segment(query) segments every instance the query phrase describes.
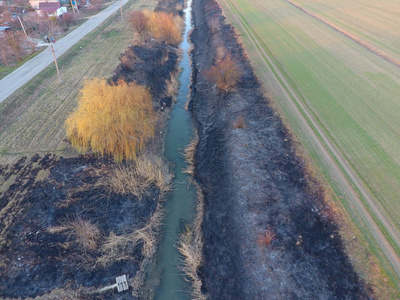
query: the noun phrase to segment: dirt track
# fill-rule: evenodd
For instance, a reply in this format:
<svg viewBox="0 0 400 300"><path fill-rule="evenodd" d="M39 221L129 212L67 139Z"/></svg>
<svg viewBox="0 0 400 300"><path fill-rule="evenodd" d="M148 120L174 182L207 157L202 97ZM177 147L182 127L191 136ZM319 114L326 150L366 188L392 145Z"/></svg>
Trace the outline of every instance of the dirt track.
<svg viewBox="0 0 400 300"><path fill-rule="evenodd" d="M390 233L398 245L400 245L400 236L398 230L393 227L381 212L374 201L373 198L354 171L345 159L332 143L305 107L299 97L286 80L284 76L269 57L253 34L249 25L245 24L240 16L236 13L235 9L232 9L239 23L248 34L255 48L257 49L260 56L264 62L266 69L271 70L271 65L276 75L276 83L286 95L292 106L292 111L302 123L304 130L323 154L324 160L329 166L336 179L340 183L343 190L349 200L358 209L359 213L383 251L398 275L400 276L400 258L395 251L377 225L365 206L361 198L365 199L368 205ZM223 0L232 8L233 8L229 1ZM312 128L308 122L312 123ZM322 137L318 138L317 134ZM304 118L303 112L306 116ZM354 184L355 188L351 185Z"/></svg>
<svg viewBox="0 0 400 300"><path fill-rule="evenodd" d="M232 28L228 25L223 25L213 34L207 24L207 19L216 18L223 23L219 8L213 0L199 0L194 3L194 19L196 28L192 35L194 45L193 60L195 64L193 110L198 129L199 141L196 157L196 173L205 193L203 229L204 238L203 289L213 299L370 299L368 288L360 281L343 249L342 241L338 235L334 217L324 201L323 192L316 181L305 172L303 161L297 157L290 137L279 118L269 106L242 50L237 42ZM207 79L204 72L213 64L217 49L222 45L231 53L233 60L239 62L242 73L241 80L234 92L221 92ZM258 242L267 230L277 234L269 245ZM245 128L234 128L233 123L242 115L245 120Z"/></svg>

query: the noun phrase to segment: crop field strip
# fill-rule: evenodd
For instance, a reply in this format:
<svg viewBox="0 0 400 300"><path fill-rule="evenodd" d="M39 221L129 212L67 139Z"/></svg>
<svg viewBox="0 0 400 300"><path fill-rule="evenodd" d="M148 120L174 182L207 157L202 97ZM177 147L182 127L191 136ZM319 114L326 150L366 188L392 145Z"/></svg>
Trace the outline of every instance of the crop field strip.
<svg viewBox="0 0 400 300"><path fill-rule="evenodd" d="M264 51L271 57L291 86L302 99L303 103L324 132L335 145L335 149L345 149L342 153L360 178L366 178L364 182L377 201L373 204L381 208L380 215L384 214L383 219L387 218L393 234L398 237L397 213L392 210L397 210L396 195L397 183L399 179L398 152L399 138L399 126L398 122L399 108L395 101L400 92L399 72L397 68L326 26L322 26L315 20L289 4L279 0L270 2L233 0L228 2L227 14L229 19L229 10L233 10L237 18L231 16L234 23L241 23L244 41L249 41L247 47L257 72L265 77L265 68L266 58L260 59L260 51ZM294 124L297 122L289 110L290 104L274 79L278 70L272 70L269 75L269 79L264 82L271 93L280 103L282 110L287 113L287 119ZM303 142L310 145L306 148L312 147L308 137ZM371 166L367 166L362 161L371 161ZM369 208L375 220L379 221ZM301 136L307 133L297 132ZM392 238L392 244L397 245ZM318 150L311 150L316 154Z"/></svg>
<svg viewBox="0 0 400 300"><path fill-rule="evenodd" d="M76 106L78 94L85 78L110 76L119 63L118 56L132 43L133 33L126 21L120 22L120 15L118 11L95 30L79 42L64 55L58 59L63 84L58 83L56 71L53 63L24 86L0 104L0 113L7 111L0 123L0 164L14 161L21 155L27 155L31 153L52 152L63 152L66 148L64 122L68 115ZM154 0L134 0L126 4L124 10L152 9L156 4Z"/></svg>
<svg viewBox="0 0 400 300"><path fill-rule="evenodd" d="M377 2L358 0L349 1L343 0L323 1L291 0L291 2L327 21L334 24L351 34L371 44L392 56L400 61L400 34L398 29L400 26L400 6L396 0L385 0Z"/></svg>

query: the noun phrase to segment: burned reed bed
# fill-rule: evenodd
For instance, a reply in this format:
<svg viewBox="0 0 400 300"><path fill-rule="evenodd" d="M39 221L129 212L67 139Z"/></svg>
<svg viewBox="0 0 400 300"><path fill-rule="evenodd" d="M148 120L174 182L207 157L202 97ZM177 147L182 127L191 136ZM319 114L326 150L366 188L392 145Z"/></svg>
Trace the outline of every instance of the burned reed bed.
<svg viewBox="0 0 400 300"><path fill-rule="evenodd" d="M296 145L277 114L264 96L260 85L231 26L226 24L218 3L213 0L202 0L194 2L194 13L195 29L192 35L194 71L193 79L194 91L192 110L197 127L199 139L195 157L195 174L204 193L204 217L202 221L203 244L202 263L197 270L202 281L201 290L211 299L368 299L372 298L371 288L359 278L344 250L343 243L339 235L334 211L327 205L323 188L319 182L311 176L306 163L296 152ZM221 72L215 72L216 66Z"/></svg>

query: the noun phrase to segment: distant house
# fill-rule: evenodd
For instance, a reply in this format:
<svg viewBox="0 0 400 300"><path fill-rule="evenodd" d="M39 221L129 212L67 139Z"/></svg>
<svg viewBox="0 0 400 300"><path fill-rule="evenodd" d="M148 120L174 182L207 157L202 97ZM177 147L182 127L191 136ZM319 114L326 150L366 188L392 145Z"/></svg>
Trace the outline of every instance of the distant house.
<svg viewBox="0 0 400 300"><path fill-rule="evenodd" d="M35 10L39 8L39 3L43 2L43 0L29 0L29 2L32 8L35 9ZM57 0L48 0L50 1L45 1L48 2L60 2Z"/></svg>
<svg viewBox="0 0 400 300"><path fill-rule="evenodd" d="M59 2L58 1L56 2L39 2L39 7L37 11L39 14L56 15L57 15L57 10L61 7Z"/></svg>

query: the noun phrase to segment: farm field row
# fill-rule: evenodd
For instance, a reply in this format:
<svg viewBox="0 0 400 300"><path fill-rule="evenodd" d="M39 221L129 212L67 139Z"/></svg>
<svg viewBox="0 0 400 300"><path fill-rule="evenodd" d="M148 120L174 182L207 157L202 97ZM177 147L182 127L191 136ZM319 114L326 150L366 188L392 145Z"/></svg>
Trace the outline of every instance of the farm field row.
<svg viewBox="0 0 400 300"><path fill-rule="evenodd" d="M275 99L289 124L308 151L335 192L338 199L359 227L369 245L369 249L380 258L381 265L387 272L393 293L399 292L399 278L398 269L400 238L399 226L400 204L397 200L400 193L400 167L399 163L400 139L400 106L397 102L400 96L400 69L328 26L322 23L284 0L271 0L267 2L258 0L220 0L227 18L238 29L256 72L263 82L271 98ZM328 155L335 164L329 164L326 159ZM344 182L348 187L343 187Z"/></svg>
<svg viewBox="0 0 400 300"><path fill-rule="evenodd" d="M15 161L21 155L27 155L31 153L52 152L66 152L64 121L76 106L78 93L82 86L85 78L98 77L106 77L112 75L119 62L118 57L132 42L133 32L127 22L120 20L119 10L95 30L84 38L58 59L62 80L62 84L58 83L57 74L53 63L42 72L0 104L0 163L7 163ZM132 0L123 7L125 11L154 8L157 2L153 0Z"/></svg>
<svg viewBox="0 0 400 300"><path fill-rule="evenodd" d="M319 17L337 26L352 35L364 40L368 43L398 60L400 59L400 34L398 29L400 26L400 6L396 0L383 0L378 2L370 0L355 0L351 1L341 0L328 1L302 0L291 0L291 2Z"/></svg>

